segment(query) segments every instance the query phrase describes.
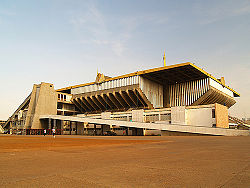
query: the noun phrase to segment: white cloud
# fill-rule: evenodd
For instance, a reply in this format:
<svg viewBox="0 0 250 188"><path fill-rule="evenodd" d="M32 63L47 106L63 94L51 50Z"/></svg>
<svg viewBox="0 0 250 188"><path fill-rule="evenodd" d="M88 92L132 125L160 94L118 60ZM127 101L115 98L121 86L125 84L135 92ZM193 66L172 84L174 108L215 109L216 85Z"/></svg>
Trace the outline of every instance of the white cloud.
<svg viewBox="0 0 250 188"><path fill-rule="evenodd" d="M113 34L112 30L110 29L105 17L93 2L92 4L92 2L87 5L86 10L81 13L74 13L71 18L70 22L77 30L77 32L81 33L87 33L88 36L83 36L83 34L82 35L82 39L78 40L83 44L92 44L102 46L107 46L112 50L115 55L121 56L123 53L125 49L125 45L126 41L130 36L130 34L122 32L120 36L114 35Z"/></svg>
<svg viewBox="0 0 250 188"><path fill-rule="evenodd" d="M97 5L91 2L84 9L79 12L74 11L71 16L70 22L76 29L78 33L82 33L81 39L79 39L80 43L85 44L92 44L102 46L102 45L111 49L114 54L118 56L122 56L127 49L127 45L129 40L133 37L133 33L134 33L136 29L144 24L146 25L155 24L165 24L170 20L166 16L155 14L149 14L127 15L123 17L115 18L117 17L109 17L106 15L104 15ZM113 29L114 25L114 21L117 27Z"/></svg>

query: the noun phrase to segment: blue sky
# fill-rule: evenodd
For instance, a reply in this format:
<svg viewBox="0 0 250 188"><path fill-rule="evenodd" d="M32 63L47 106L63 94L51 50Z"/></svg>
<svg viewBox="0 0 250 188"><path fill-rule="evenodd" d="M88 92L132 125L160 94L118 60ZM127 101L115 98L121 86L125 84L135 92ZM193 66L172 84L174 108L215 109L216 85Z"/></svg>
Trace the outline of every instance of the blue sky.
<svg viewBox="0 0 250 188"><path fill-rule="evenodd" d="M74 0L39 0L35 1L29 0L0 0L0 62L1 66L0 79L1 90L0 95L0 119L7 119L31 91L34 83L47 82L52 83L58 88L89 82L95 79L97 69L106 75L115 76L140 70L162 66L162 56L165 49L167 64L190 62L194 63L217 78L224 76L227 84L242 95L230 110L230 114L242 117L250 117L250 0L218 0L214 1L184 0L180 1L156 0L130 0L80 1Z"/></svg>

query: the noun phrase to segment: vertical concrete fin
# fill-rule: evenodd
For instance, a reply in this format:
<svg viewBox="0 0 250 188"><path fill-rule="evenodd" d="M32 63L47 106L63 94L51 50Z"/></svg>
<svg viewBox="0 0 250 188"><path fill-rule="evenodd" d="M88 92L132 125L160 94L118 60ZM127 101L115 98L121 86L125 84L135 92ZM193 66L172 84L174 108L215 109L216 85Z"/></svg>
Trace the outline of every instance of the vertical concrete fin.
<svg viewBox="0 0 250 188"><path fill-rule="evenodd" d="M40 115L49 115L47 114L56 115L57 113L57 95L55 90L53 84L46 83L42 83L38 85L34 85L31 95L31 97L26 119L25 128L33 128L38 129L43 128L43 127L39 119Z"/></svg>

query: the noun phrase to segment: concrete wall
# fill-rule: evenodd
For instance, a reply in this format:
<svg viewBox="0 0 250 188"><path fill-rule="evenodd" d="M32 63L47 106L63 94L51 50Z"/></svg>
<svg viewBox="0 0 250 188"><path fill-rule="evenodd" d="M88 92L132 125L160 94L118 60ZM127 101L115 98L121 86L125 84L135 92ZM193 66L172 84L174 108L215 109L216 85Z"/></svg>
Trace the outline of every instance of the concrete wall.
<svg viewBox="0 0 250 188"><path fill-rule="evenodd" d="M42 83L38 85L34 85L27 114L27 116L25 126L26 128L39 129L47 127L41 123L40 119L40 115L56 115L57 113L57 95L54 89L54 88L53 84L46 83Z"/></svg>
<svg viewBox="0 0 250 188"><path fill-rule="evenodd" d="M171 123L174 124L180 124L185 125L186 123L186 113L185 106L177 106L175 107L171 107Z"/></svg>
<svg viewBox="0 0 250 188"><path fill-rule="evenodd" d="M154 108L158 108L163 107L163 86L157 83L142 77L140 77L140 82L139 84L141 89L147 98L153 105Z"/></svg>
<svg viewBox="0 0 250 188"><path fill-rule="evenodd" d="M214 108L196 108L192 109L187 109L186 112L186 124L188 125L197 126L212 127L214 123L215 125L216 123L215 118L212 118L212 109Z"/></svg>
<svg viewBox="0 0 250 188"><path fill-rule="evenodd" d="M215 105L215 111L216 123L216 127L225 128L229 128L228 110L228 108L227 107L217 103Z"/></svg>
<svg viewBox="0 0 250 188"><path fill-rule="evenodd" d="M188 125L195 126L211 127L217 123L216 118L213 118L212 115L212 110L215 109L215 105L203 105L205 106L193 107L187 107L183 106L171 107L171 123L174 124ZM224 119L221 121L225 121L226 117L228 120L228 116L227 112L223 112L223 113L218 114L218 117ZM223 116L223 117L220 116L224 115Z"/></svg>
<svg viewBox="0 0 250 188"><path fill-rule="evenodd" d="M161 136L205 136L202 134L193 133L183 132L169 131L161 131Z"/></svg>
<svg viewBox="0 0 250 188"><path fill-rule="evenodd" d="M142 109L140 110L132 110L132 121L135 122L144 122L144 110Z"/></svg>
<svg viewBox="0 0 250 188"><path fill-rule="evenodd" d="M161 135L161 130L149 130L145 129L144 131L144 135L147 136L156 136Z"/></svg>

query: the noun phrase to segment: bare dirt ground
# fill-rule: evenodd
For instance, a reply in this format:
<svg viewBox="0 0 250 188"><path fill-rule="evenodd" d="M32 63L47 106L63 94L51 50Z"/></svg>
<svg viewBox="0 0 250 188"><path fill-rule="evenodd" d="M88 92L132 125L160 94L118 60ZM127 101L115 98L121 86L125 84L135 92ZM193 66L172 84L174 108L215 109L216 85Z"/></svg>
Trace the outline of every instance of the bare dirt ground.
<svg viewBox="0 0 250 188"><path fill-rule="evenodd" d="M250 188L250 137L228 137L196 136L144 137L94 137L72 136L57 136L55 139L51 136L0 136L0 187L246 187Z"/></svg>

